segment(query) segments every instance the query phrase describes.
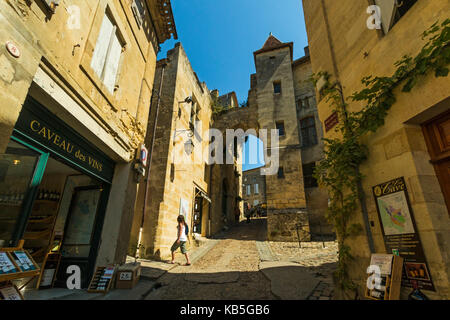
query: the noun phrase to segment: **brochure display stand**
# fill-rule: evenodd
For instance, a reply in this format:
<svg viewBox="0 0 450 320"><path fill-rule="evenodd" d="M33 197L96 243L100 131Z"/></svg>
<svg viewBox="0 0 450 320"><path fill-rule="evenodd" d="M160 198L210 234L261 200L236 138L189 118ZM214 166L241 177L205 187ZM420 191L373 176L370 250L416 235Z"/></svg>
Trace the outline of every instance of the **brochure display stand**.
<svg viewBox="0 0 450 320"><path fill-rule="evenodd" d="M0 248L0 283L9 281L14 280L26 278L39 276L40 272L40 269L38 265L27 251L23 249L23 241L20 241L19 247L13 248Z"/></svg>
<svg viewBox="0 0 450 320"><path fill-rule="evenodd" d="M115 272L115 267L97 267L89 286L88 292L93 293L108 293L111 287L111 286Z"/></svg>
<svg viewBox="0 0 450 320"><path fill-rule="evenodd" d="M403 263L403 258L397 255L385 254L373 254L371 260L371 266L378 266L380 270L381 281L378 286L371 289L367 286L365 295L367 299L375 300L400 300L400 293L402 277Z"/></svg>

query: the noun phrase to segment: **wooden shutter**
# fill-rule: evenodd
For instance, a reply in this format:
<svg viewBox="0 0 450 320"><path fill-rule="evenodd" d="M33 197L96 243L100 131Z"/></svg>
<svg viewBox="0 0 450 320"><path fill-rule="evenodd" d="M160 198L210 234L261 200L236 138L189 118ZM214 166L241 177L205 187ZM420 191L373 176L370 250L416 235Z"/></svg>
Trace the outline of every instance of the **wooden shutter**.
<svg viewBox="0 0 450 320"><path fill-rule="evenodd" d="M122 46L116 32L114 34L111 43L111 45L108 56L106 61L104 75L104 79L103 81L108 90L113 94L116 83L118 72L122 50Z"/></svg>
<svg viewBox="0 0 450 320"><path fill-rule="evenodd" d="M107 15L105 15L103 20L97 40L92 59L91 63L91 67L99 78L102 78L102 75L110 43L111 36L114 29L113 24Z"/></svg>
<svg viewBox="0 0 450 320"><path fill-rule="evenodd" d="M380 7L381 15L381 20L383 29L385 34L387 34L391 28L393 24L395 15L397 8L396 0L375 0L376 4Z"/></svg>

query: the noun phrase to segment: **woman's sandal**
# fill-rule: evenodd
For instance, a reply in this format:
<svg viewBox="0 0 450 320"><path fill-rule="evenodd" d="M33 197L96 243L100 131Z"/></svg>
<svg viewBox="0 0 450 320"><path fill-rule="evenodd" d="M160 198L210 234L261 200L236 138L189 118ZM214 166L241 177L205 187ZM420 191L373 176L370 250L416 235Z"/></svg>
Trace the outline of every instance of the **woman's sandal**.
<svg viewBox="0 0 450 320"><path fill-rule="evenodd" d="M191 263L186 263L185 266L191 266Z"/></svg>

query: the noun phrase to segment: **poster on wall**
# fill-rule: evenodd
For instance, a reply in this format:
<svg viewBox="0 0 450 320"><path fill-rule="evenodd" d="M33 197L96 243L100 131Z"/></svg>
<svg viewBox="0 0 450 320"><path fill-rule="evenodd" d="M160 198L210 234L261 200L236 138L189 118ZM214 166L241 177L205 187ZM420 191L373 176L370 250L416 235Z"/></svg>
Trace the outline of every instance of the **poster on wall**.
<svg viewBox="0 0 450 320"><path fill-rule="evenodd" d="M420 289L435 291L434 286L425 257L423 249L417 230L407 191L405 180L401 177L385 183L373 187L373 191L382 228L386 248L388 253L397 254L404 258L404 266L402 282L402 286L409 287L413 287L413 282L417 283Z"/></svg>
<svg viewBox="0 0 450 320"><path fill-rule="evenodd" d="M185 217L185 221L187 222L189 217L189 204L188 200L181 198L180 201L180 207L179 214L184 216Z"/></svg>

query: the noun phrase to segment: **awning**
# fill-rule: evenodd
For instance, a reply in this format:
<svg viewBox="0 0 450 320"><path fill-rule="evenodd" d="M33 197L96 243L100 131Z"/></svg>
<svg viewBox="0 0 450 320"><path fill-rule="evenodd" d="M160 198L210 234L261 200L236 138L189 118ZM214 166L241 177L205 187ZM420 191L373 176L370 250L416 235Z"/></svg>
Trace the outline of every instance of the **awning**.
<svg viewBox="0 0 450 320"><path fill-rule="evenodd" d="M198 189L197 190L198 192L196 193L196 197L200 196L202 197L210 203L212 203L212 202L208 195L204 192Z"/></svg>

